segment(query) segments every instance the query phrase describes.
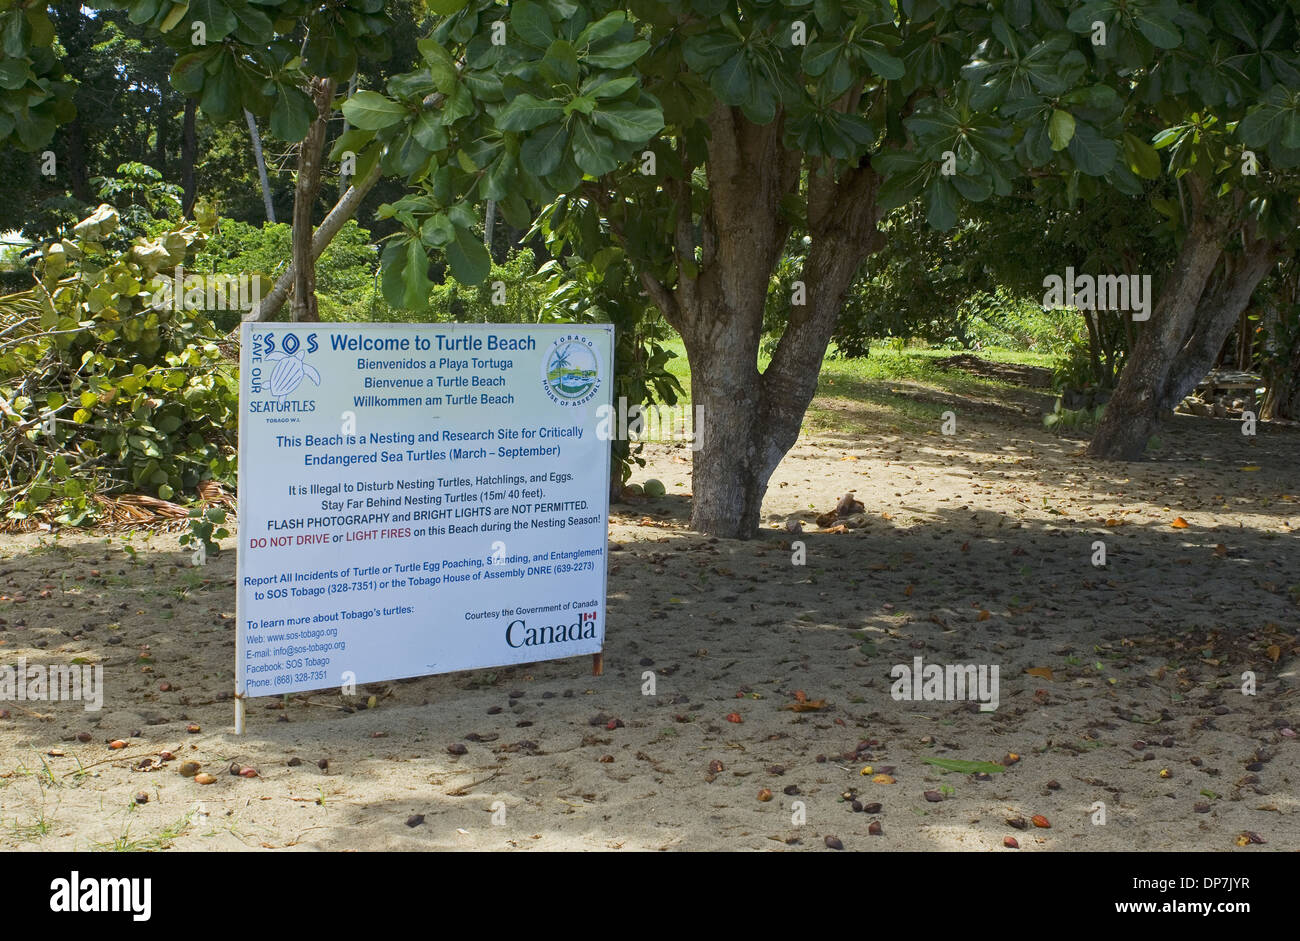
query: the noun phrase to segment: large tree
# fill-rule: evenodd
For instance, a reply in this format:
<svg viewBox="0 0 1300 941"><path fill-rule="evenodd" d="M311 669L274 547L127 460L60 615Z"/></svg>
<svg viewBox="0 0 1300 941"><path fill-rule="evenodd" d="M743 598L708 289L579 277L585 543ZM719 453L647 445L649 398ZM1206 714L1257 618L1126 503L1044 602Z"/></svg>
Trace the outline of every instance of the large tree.
<svg viewBox="0 0 1300 941"><path fill-rule="evenodd" d="M459 281L480 280L489 262L476 230L481 203L495 201L509 223L521 228L536 208L551 201L547 225L572 228L574 249L616 239L648 295L683 336L691 363L696 404L707 411L703 444L695 454L693 526L708 533L744 537L754 534L770 475L795 440L846 290L883 238L877 224L887 210L921 198L929 225L951 228L965 203L1009 193L1015 176L1059 177L1072 200L1108 187L1145 199L1140 177L1162 173L1160 158L1148 143L1155 115L1167 127L1189 123L1189 111L1202 106L1278 166L1300 145L1300 96L1295 79L1294 0L1268 18L1263 0L1095 0L536 0L427 0L432 12L446 16L419 47L424 67L388 78L384 93L362 87L341 106L351 128L333 151L358 153L355 191L382 174L406 177L412 191L383 210L401 227L384 251L384 290L389 299L417 309L426 302L430 251L443 253ZM213 113L248 105L301 140L327 113L320 80L350 77L322 19L336 20L350 37L371 36L379 0L317 8L291 1L206 0L203 9L218 12L218 41L178 63L175 83ZM791 314L767 370L757 369L767 285L795 225L810 236ZM314 233L295 227L295 266L307 265L354 206L345 196ZM132 9L163 30L200 19L176 0L131 0ZM1132 385L1165 395L1169 379L1137 370ZM1221 307L1233 303L1254 263L1237 265ZM1192 252L1191 279L1210 278L1219 263ZM305 65L289 46L306 26ZM1202 224L1188 214L1188 240L1197 245ZM1251 199L1227 207L1246 215Z"/></svg>
<svg viewBox="0 0 1300 941"><path fill-rule="evenodd" d="M645 291L686 341L696 405L705 411L705 435L694 457L693 526L705 532L746 538L756 531L769 476L795 441L846 291L882 239L877 223L884 212L920 197L929 225L954 226L964 203L1009 193L1015 176L1059 177L1070 199L1087 198L1106 186L1145 199L1141 178L1162 172L1149 139L1155 115L1177 124L1194 99L1244 114L1287 73L1293 54L1271 45L1292 26L1286 17L1248 50L1241 23L1221 1L1106 0L1080 5L1058 0L626 0L515 0L439 0L434 11L449 14L419 47L427 68L389 78L385 92L360 90L342 106L352 128L334 150L360 153L360 165L406 176L413 191L384 210L403 227L384 250L384 290L392 302L419 308L427 295L429 251L443 252L460 281L485 275L488 261L474 229L482 202L495 201L512 225L558 194L545 225L567 236L572 250L594 253L611 238L626 252ZM764 308L772 275L796 225L810 237L788 322L765 371L757 368ZM1225 56L1243 77L1223 92L1197 67L1207 56ZM1255 119L1269 152L1290 147L1288 127ZM1269 99L1284 126L1293 101Z"/></svg>
<svg viewBox="0 0 1300 941"><path fill-rule="evenodd" d="M1256 289L1284 255L1300 220L1297 202L1300 187L1300 32L1297 27L1300 3L1269 0L1218 0L1188 4L1183 43L1146 67L1133 62L1130 103L1151 125L1157 147L1167 152L1166 170L1177 183L1177 199L1160 203L1178 234L1179 254L1164 279L1156 307L1129 354L1114 395L1087 451L1091 457L1124 460L1140 459L1157 424L1193 389L1213 364Z"/></svg>
<svg viewBox="0 0 1300 941"><path fill-rule="evenodd" d="M415 298L422 290L424 248L447 246L455 232L444 224L475 182L478 197L538 199L552 191L567 196L549 224L587 231L587 246L612 237L626 250L648 295L683 336L690 359L695 403L706 412L704 441L694 458L693 526L707 532L744 538L755 533L770 474L795 441L847 288L882 239L876 224L887 209L923 197L928 223L944 229L956 223L962 202L1005 193L1020 173L1063 174L1073 194L1111 185L1141 198L1140 174L1152 172L1153 148L1127 128L1144 117L1130 106L1135 70L1154 69L1193 32L1213 31L1213 24L1171 0L1129 0L1078 5L1044 0L963 3L956 0L702 0L512 3L508 12L488 0L473 0L441 26L428 55L432 79L448 100L469 94L453 120L428 118L412 88L390 87L393 97L366 102L390 147L431 152L410 157L417 194L394 208L406 214L408 237L386 251L386 281ZM767 287L793 225L810 235L795 306L767 370L757 368ZM441 139L416 137L430 120L465 143L448 151Z"/></svg>

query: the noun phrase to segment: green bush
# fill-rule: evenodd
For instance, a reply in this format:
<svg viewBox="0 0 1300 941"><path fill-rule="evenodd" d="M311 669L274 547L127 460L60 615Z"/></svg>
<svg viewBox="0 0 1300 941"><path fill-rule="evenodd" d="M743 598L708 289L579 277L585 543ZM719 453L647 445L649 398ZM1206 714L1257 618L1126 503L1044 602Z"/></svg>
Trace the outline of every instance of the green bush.
<svg viewBox="0 0 1300 941"><path fill-rule="evenodd" d="M150 239L138 237L123 251L107 247L117 233L118 213L104 204L76 227L76 237L46 244L38 270L40 282L29 291L5 298L0 313L9 340L0 347L1 470L8 517L22 518L42 509L58 521L77 525L94 517L93 493L146 492L167 500L192 491L203 480L233 481L238 400L236 365L223 357L213 325L199 312L152 306L160 284L201 245L205 233L195 224L174 227Z"/></svg>
<svg viewBox="0 0 1300 941"><path fill-rule="evenodd" d="M1065 355L1076 341L1087 342L1086 330L1081 317L1072 310L1043 308L1037 299L1016 297L1007 289L999 287L992 293L977 291L967 300L971 312L966 322L966 332L972 347L1023 350L1054 355Z"/></svg>
<svg viewBox="0 0 1300 941"><path fill-rule="evenodd" d="M419 315L435 322L498 323L538 323L542 318L546 291L543 281L538 276L534 253L527 248L514 253L504 264L492 263L489 275L483 284L466 286L456 281L449 271L443 283L433 285L429 300L429 310Z"/></svg>
<svg viewBox="0 0 1300 941"><path fill-rule="evenodd" d="M322 320L343 321L370 321L378 294L375 276L378 254L367 230L351 220L345 224L323 252L316 265L316 284L319 309ZM291 225L280 223L257 226L222 217L186 270L196 274L223 274L257 276L263 279L264 294L288 266L292 255ZM208 315L220 331L227 332L237 325L241 316L240 311L208 311Z"/></svg>

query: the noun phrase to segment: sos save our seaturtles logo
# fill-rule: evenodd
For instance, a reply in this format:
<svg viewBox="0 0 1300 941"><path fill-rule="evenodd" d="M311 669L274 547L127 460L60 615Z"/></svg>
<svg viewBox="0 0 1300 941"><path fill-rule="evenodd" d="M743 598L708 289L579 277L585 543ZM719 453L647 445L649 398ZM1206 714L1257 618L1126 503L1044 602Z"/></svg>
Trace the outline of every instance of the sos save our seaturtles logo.
<svg viewBox="0 0 1300 941"><path fill-rule="evenodd" d="M590 401L599 391L601 379L598 359L592 339L577 335L564 335L557 339L546 352L542 359L542 383L544 392L554 403L568 407L581 406Z"/></svg>
<svg viewBox="0 0 1300 941"><path fill-rule="evenodd" d="M281 406L288 401L306 380L317 386L321 385L321 377L318 371L307 359L319 349L315 333L309 334L304 339L294 332L253 334L251 390L255 395L267 394Z"/></svg>

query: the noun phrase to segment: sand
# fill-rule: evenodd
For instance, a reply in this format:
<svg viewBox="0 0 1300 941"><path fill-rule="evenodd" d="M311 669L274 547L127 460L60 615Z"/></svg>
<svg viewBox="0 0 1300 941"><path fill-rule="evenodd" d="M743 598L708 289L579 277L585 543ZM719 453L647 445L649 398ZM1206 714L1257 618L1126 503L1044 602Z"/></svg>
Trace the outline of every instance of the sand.
<svg viewBox="0 0 1300 941"><path fill-rule="evenodd" d="M66 662L79 657L105 666L106 705L96 714L75 703L0 703L0 845L7 849L354 850L757 850L826 852L829 835L849 850L997 850L1010 835L1024 852L1071 850L1289 851L1300 847L1300 714L1295 644L1300 625L1300 429L1265 426L1250 439L1231 421L1179 416L1163 435L1160 461L1104 466L1081 458L1082 441L1050 435L1018 405L964 402L957 434L803 437L774 475L761 539L722 541L688 531L689 451L679 445L649 445L644 472L665 482L669 496L613 506L605 675L593 678L589 658L369 685L346 698L336 690L250 702L247 735L233 735L234 549L195 569L169 533L123 539L72 533L7 537L0 544L0 662ZM890 669L920 655L926 663L999 666L999 708L983 713L976 702L895 700ZM864 505L861 526L826 534L812 521L851 490ZM1001 763L986 779L934 767L927 757ZM176 769L195 760L217 780L202 786ZM148 771L136 766L166 749L177 757ZM1017 829L1006 821L1038 815L1051 826ZM1092 565L1096 540L1106 543L1106 566ZM255 767L257 777L231 776L230 764ZM845 792L880 810L856 813ZM806 520L800 536L784 529L792 516ZM1255 675L1255 695L1242 694L1245 672ZM792 711L800 697L823 708Z"/></svg>

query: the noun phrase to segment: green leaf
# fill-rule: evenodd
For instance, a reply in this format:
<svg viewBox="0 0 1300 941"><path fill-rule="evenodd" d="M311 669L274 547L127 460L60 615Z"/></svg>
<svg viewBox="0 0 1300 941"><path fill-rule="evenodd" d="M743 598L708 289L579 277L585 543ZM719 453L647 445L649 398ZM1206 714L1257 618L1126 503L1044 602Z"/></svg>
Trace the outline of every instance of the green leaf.
<svg viewBox="0 0 1300 941"><path fill-rule="evenodd" d="M584 84L581 89L581 93L599 100L615 98L638 84L639 80L637 76L613 77L603 72L599 77L594 77Z"/></svg>
<svg viewBox="0 0 1300 941"><path fill-rule="evenodd" d="M741 47L740 42L729 35L706 32L689 37L683 44L683 56L689 68L695 72L706 73L732 57Z"/></svg>
<svg viewBox="0 0 1300 941"><path fill-rule="evenodd" d="M1081 171L1089 176L1102 176L1112 168L1118 156L1118 148L1114 142L1105 138L1091 125L1085 122L1081 122L1076 125L1074 136L1069 144L1069 153Z"/></svg>
<svg viewBox="0 0 1300 941"><path fill-rule="evenodd" d="M584 120L577 120L573 132L573 157L578 167L585 173L596 178L616 169L618 165L610 139L596 133L592 127Z"/></svg>
<svg viewBox="0 0 1300 941"><path fill-rule="evenodd" d="M566 117L576 111L585 115L590 115L595 108L596 103L594 98L590 98L585 96L577 96L568 102L564 108L564 113Z"/></svg>
<svg viewBox="0 0 1300 941"><path fill-rule="evenodd" d="M206 66L214 54L209 50L184 55L177 59L170 72L170 80L176 90L186 95L194 95L203 88L206 75Z"/></svg>
<svg viewBox="0 0 1300 941"><path fill-rule="evenodd" d="M872 44L860 47L858 51L861 56L867 63L875 74L882 78L889 80L899 80L905 73L905 67L903 61L889 54L880 45Z"/></svg>
<svg viewBox="0 0 1300 941"><path fill-rule="evenodd" d="M457 12L464 8L467 4L469 0L425 0L425 4L432 13L442 16L448 16Z"/></svg>
<svg viewBox="0 0 1300 941"><path fill-rule="evenodd" d="M994 186L992 179L983 175L959 175L951 176L951 181L962 197L972 202L982 202L992 195Z"/></svg>
<svg viewBox="0 0 1300 941"><path fill-rule="evenodd" d="M159 31L163 33L167 33L172 29L183 19L189 8L189 4L188 0L182 2L173 4L170 11L160 24Z"/></svg>
<svg viewBox="0 0 1300 941"><path fill-rule="evenodd" d="M577 83L579 75L579 63L576 51L568 41L557 38L548 48L540 66L541 74L553 85L573 86Z"/></svg>
<svg viewBox="0 0 1300 941"><path fill-rule="evenodd" d="M1003 765L991 762L976 761L930 757L924 757L921 761L948 771L970 774L975 773L1002 773L1007 770Z"/></svg>
<svg viewBox="0 0 1300 941"><path fill-rule="evenodd" d="M448 135L437 114L433 112L423 112L412 127L412 134L415 140L428 151L437 152L447 147L449 142Z"/></svg>
<svg viewBox="0 0 1300 941"><path fill-rule="evenodd" d="M312 100L298 88L280 84L276 86L278 92L272 105L270 129L272 135L282 141L291 142L301 141L305 138L318 112Z"/></svg>
<svg viewBox="0 0 1300 941"><path fill-rule="evenodd" d="M556 39L549 16L543 7L528 0L515 0L510 5L510 24L516 34L522 41L536 48L545 49Z"/></svg>
<svg viewBox="0 0 1300 941"><path fill-rule="evenodd" d="M406 262L404 268L402 307L413 310L422 310L426 306L430 285L427 274L428 258L421 242L417 239L409 239L406 248Z"/></svg>
<svg viewBox="0 0 1300 941"><path fill-rule="evenodd" d="M1155 46L1166 49L1175 48L1181 44L1183 37L1175 25L1162 17L1149 14L1144 11L1138 10L1134 15L1139 31Z"/></svg>
<svg viewBox="0 0 1300 941"><path fill-rule="evenodd" d="M538 129L520 145L520 164L523 169L536 176L541 177L552 173L560 164L568 138L568 131L562 123L554 123Z"/></svg>
<svg viewBox="0 0 1300 941"><path fill-rule="evenodd" d="M742 48L712 74L710 84L724 104L739 105L746 101L752 90L755 80L744 50Z"/></svg>
<svg viewBox="0 0 1300 941"><path fill-rule="evenodd" d="M457 226L454 240L446 247L445 252L453 274L458 282L468 285L481 283L489 274L491 266L491 259L485 246L471 230Z"/></svg>
<svg viewBox="0 0 1300 941"><path fill-rule="evenodd" d="M1075 133L1076 123L1074 117L1067 111L1054 109L1049 120L1048 129L1053 151L1061 151L1068 146Z"/></svg>
<svg viewBox="0 0 1300 941"><path fill-rule="evenodd" d="M428 218L421 228L421 238L424 243L432 248L439 249L448 244L454 239L456 231L448 216L442 212Z"/></svg>
<svg viewBox="0 0 1300 941"><path fill-rule="evenodd" d="M513 181L516 162L514 155L507 151L502 153L489 167L480 181L480 194L485 199L499 201L507 195L507 185Z"/></svg>
<svg viewBox="0 0 1300 941"><path fill-rule="evenodd" d="M221 0L194 0L190 5L189 13L191 21L199 21L205 24L207 44L214 44L224 38L236 28L237 20L232 10Z"/></svg>
<svg viewBox="0 0 1300 941"><path fill-rule="evenodd" d="M353 126L364 130L380 130L399 123L408 112L404 106L372 91L359 91L342 104L343 114Z"/></svg>
<svg viewBox="0 0 1300 941"><path fill-rule="evenodd" d="M564 106L553 100L542 100L529 93L519 94L497 114L496 125L499 131L527 131L558 120L564 116Z"/></svg>
<svg viewBox="0 0 1300 941"><path fill-rule="evenodd" d="M591 52L583 59L589 68L600 69L620 69L632 64L650 49L650 43L644 40L636 40L631 42L615 44L599 52Z"/></svg>
<svg viewBox="0 0 1300 941"><path fill-rule="evenodd" d="M1251 110L1238 124L1238 133L1246 144L1251 147L1264 147L1284 131L1287 112L1269 101Z"/></svg>
<svg viewBox="0 0 1300 941"><path fill-rule="evenodd" d="M639 105L629 102L615 102L595 112L593 119L597 126L607 131L616 139L639 143L649 140L664 127L663 113L656 107Z"/></svg>
<svg viewBox="0 0 1300 941"><path fill-rule="evenodd" d="M578 44L583 45L595 44L614 35L627 21L627 15L622 11L617 10L606 15L599 20L586 26L579 35L577 40Z"/></svg>
<svg viewBox="0 0 1300 941"><path fill-rule="evenodd" d="M1162 169L1160 157L1155 148L1146 142L1129 133L1125 133L1123 139L1126 160L1131 171L1144 179L1155 179L1159 177Z"/></svg>
<svg viewBox="0 0 1300 941"><path fill-rule="evenodd" d="M458 72L454 60L450 54L442 45L431 39L420 39L416 45L429 68L436 88L444 94L449 94L457 83Z"/></svg>
<svg viewBox="0 0 1300 941"><path fill-rule="evenodd" d="M955 189L942 180L938 180L930 185L927 194L927 221L934 228L940 231L945 231L951 228L956 224L957 218L956 210L957 198Z"/></svg>

